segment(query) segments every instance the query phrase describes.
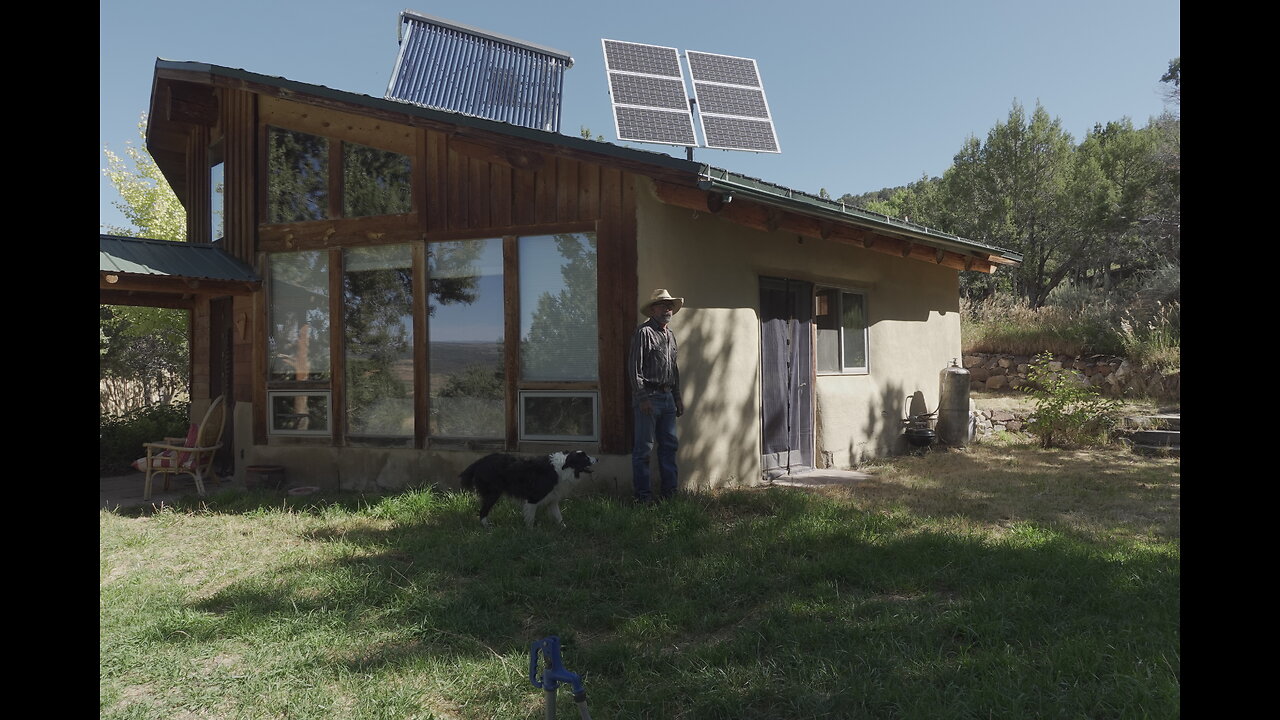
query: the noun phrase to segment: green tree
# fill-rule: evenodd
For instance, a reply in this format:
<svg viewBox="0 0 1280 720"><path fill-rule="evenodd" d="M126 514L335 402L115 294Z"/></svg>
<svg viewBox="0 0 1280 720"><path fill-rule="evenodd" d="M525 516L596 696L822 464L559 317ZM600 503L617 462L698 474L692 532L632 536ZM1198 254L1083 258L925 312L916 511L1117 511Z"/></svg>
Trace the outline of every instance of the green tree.
<svg viewBox="0 0 1280 720"><path fill-rule="evenodd" d="M597 241L594 235L560 234L553 237L557 251L562 260L560 269L562 286L554 293L548 291L541 294L534 309L527 337L522 340L522 363L527 373L532 367L537 373L578 371L584 375L576 377L558 377L554 379L593 380L597 371L593 364L589 370L579 367L582 358L596 358L597 336ZM548 376L535 379L553 379Z"/></svg>
<svg viewBox="0 0 1280 720"><path fill-rule="evenodd" d="M1070 267L1086 253L1093 240L1078 215L1072 213L1088 194L1080 189L1092 174L1074 164L1072 137L1038 103L1029 118L1016 100L1006 120L997 124L982 142L971 135L943 177L939 193L938 223L956 234L1017 251L1025 256L1021 267L1001 270L987 278L987 292L997 290L1002 280L1008 283L1008 289L1027 300L1034 308L1043 305L1050 291L1062 281Z"/></svg>
<svg viewBox="0 0 1280 720"><path fill-rule="evenodd" d="M100 408L103 415L119 416L129 411L154 405L164 405L186 398L189 381L189 350L187 342L188 311L163 308L102 305L100 310ZM177 241L186 240L186 212L145 147L128 144L123 158L104 146L106 165L102 172L120 194L121 199L113 203L129 223L128 227L102 225L102 233ZM139 132L145 141L145 119L144 115L139 124Z"/></svg>

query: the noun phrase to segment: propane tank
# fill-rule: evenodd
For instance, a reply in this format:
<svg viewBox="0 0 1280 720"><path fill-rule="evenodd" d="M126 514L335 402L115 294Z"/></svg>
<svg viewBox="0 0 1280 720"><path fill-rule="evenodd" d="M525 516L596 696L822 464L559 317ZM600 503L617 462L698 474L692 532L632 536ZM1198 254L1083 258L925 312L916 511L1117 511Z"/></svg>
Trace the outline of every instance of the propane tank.
<svg viewBox="0 0 1280 720"><path fill-rule="evenodd" d="M970 386L970 372L959 366L958 360L953 358L951 366L943 369L940 374L940 399L937 413L936 432L939 441L949 446L964 446L969 442L971 433L969 392Z"/></svg>

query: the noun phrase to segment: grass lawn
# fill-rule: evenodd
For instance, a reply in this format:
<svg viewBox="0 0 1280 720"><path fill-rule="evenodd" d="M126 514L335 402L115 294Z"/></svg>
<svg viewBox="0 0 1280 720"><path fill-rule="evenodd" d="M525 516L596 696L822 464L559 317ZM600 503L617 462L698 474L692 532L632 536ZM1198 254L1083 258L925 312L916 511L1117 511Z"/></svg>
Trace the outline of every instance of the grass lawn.
<svg viewBox="0 0 1280 720"><path fill-rule="evenodd" d="M488 531L478 525L475 500L457 493L421 490L381 498L340 495L294 499L230 492L156 512L100 512L100 714L102 718L487 718L542 719L542 695L528 680L530 643L553 633L561 637L565 667L582 675L593 719L634 718L1167 718L1179 716L1180 463L1177 458L1146 458L1117 449L1057 450L996 442L864 466L874 480L819 492L778 487L687 496L650 509L603 497L575 498L563 504L568 529L524 528L516 506L501 504ZM567 688L561 691L558 717L578 717Z"/></svg>

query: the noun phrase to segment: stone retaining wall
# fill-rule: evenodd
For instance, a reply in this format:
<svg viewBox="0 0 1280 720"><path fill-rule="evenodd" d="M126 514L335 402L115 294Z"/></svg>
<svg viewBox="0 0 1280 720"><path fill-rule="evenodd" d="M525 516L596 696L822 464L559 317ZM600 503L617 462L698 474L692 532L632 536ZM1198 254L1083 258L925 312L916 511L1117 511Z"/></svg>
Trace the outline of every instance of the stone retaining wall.
<svg viewBox="0 0 1280 720"><path fill-rule="evenodd" d="M1164 400L1180 400L1180 372L1164 375L1156 371L1135 368L1124 358L1101 355L1078 357L1058 355L1050 366L1054 369L1065 369L1074 373L1080 381L1097 388L1102 395L1110 397L1143 397ZM971 389L996 391L1020 388L1027 383L1026 372L1032 357L1020 355L974 353L963 356L963 367L970 372Z"/></svg>
<svg viewBox="0 0 1280 720"><path fill-rule="evenodd" d="M1031 411L985 410L979 410L975 409L970 412L974 427L972 442L978 442L990 435L997 432L1005 432L1029 434L1025 428L1032 416Z"/></svg>

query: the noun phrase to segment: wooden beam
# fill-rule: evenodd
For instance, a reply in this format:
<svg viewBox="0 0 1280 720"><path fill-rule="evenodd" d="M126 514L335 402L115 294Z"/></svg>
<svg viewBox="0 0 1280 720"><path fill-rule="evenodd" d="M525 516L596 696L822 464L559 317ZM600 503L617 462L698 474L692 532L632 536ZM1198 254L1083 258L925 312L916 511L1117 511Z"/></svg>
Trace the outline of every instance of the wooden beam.
<svg viewBox="0 0 1280 720"><path fill-rule="evenodd" d="M180 294L123 290L110 290L102 289L100 293L100 304L107 305L113 305L183 309L193 309L196 304L196 298L188 294Z"/></svg>
<svg viewBox="0 0 1280 720"><path fill-rule="evenodd" d="M402 243L420 240L423 236L416 213L398 215L374 216L290 223L264 224L259 226L259 245L261 250L272 252L327 248L339 245L343 247Z"/></svg>
<svg viewBox="0 0 1280 720"><path fill-rule="evenodd" d="M506 235L503 239L504 325L507 350L504 354L504 398L506 421L505 436L507 449L515 449L518 443L519 400L519 383L521 375L521 359L519 349L521 316L518 237Z"/></svg>
<svg viewBox="0 0 1280 720"><path fill-rule="evenodd" d="M236 281L163 275L131 275L115 273L100 273L100 291L122 291L146 293L217 296L224 295L251 295L262 283L250 281Z"/></svg>

